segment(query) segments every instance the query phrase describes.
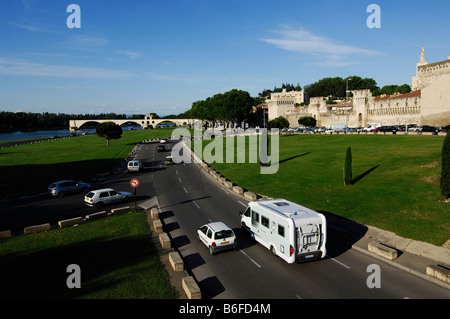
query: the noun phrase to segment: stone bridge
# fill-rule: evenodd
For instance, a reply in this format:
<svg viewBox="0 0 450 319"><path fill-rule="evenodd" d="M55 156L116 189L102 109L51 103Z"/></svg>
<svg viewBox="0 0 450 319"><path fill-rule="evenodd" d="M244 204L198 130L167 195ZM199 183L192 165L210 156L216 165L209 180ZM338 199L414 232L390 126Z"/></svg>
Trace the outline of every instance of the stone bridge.
<svg viewBox="0 0 450 319"><path fill-rule="evenodd" d="M152 114L151 116L148 112L144 119L99 119L77 120L70 120L69 126L69 130L73 132L80 129L84 124L89 123L94 123L113 122L121 126L128 123L134 123L141 126L143 129L153 128L157 125L164 122L170 122L175 124L179 126L192 125L198 120L192 119L153 119Z"/></svg>

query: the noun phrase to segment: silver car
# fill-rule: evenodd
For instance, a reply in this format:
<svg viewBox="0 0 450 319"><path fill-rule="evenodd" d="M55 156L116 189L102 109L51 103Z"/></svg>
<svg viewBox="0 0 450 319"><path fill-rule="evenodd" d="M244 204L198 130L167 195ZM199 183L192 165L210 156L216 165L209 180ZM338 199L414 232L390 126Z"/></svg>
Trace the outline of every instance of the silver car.
<svg viewBox="0 0 450 319"><path fill-rule="evenodd" d="M87 193L92 185L86 183L80 182L76 182L72 180L63 180L61 181L55 182L49 185L47 191L49 195L57 197L62 197L67 194L72 193L82 192Z"/></svg>
<svg viewBox="0 0 450 319"><path fill-rule="evenodd" d="M131 200L133 195L129 192L117 191L111 188L106 188L104 189L100 189L91 191L85 195L84 200L86 205L90 206L94 206L100 208L106 205L121 202L126 202Z"/></svg>

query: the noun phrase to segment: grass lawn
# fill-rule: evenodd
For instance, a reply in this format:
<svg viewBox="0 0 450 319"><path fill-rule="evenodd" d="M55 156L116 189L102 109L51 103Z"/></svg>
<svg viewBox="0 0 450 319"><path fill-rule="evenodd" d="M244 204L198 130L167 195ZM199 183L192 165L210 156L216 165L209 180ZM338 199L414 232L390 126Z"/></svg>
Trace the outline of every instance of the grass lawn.
<svg viewBox="0 0 450 319"><path fill-rule="evenodd" d="M272 197L285 198L316 210L328 212L348 218L364 224L374 226L394 232L401 236L440 245L450 238L450 204L440 202L439 184L441 168L441 153L444 137L439 136L367 135L281 135L280 139L280 165L277 173L272 175L260 175L260 164L247 164L212 163L211 166L227 178L245 189ZM346 149L352 146L354 185L344 187L343 172ZM204 145L210 142L204 140Z"/></svg>
<svg viewBox="0 0 450 319"><path fill-rule="evenodd" d="M0 198L37 192L45 192L51 182L66 179L72 179L78 181L89 181L99 173L111 172L129 154L136 144L144 140L171 136L172 128L164 128L151 130L140 130L125 132L119 140L111 140L109 148L106 144L106 140L95 135L65 139L61 139L0 149Z"/></svg>
<svg viewBox="0 0 450 319"><path fill-rule="evenodd" d="M82 224L75 227L51 230L47 232L26 235L0 240L0 299L29 298L49 298L118 299L122 298L131 299L135 298L168 299L178 298L178 292L171 286L169 277L160 260L151 239L151 234L144 214L140 211L111 216L103 219ZM81 280L81 288L68 289L66 282L73 272L67 272L67 267L72 264L80 266Z"/></svg>

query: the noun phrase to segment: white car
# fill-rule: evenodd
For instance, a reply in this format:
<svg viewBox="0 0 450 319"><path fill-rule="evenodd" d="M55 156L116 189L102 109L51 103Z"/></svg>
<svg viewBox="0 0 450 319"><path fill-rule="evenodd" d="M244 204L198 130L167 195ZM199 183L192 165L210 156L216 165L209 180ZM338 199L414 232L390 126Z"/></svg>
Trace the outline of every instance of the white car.
<svg viewBox="0 0 450 319"><path fill-rule="evenodd" d="M127 167L127 168L129 172L136 171L138 172L142 170L143 168L142 162L139 160L132 160L128 162Z"/></svg>
<svg viewBox="0 0 450 319"><path fill-rule="evenodd" d="M111 188L106 188L104 189L100 189L91 191L85 195L84 200L87 205L92 207L94 206L100 208L106 205L121 202L126 202L131 200L133 195L129 192L117 191Z"/></svg>
<svg viewBox="0 0 450 319"><path fill-rule="evenodd" d="M222 222L214 222L212 223L206 224L200 227L197 232L198 234L198 239L206 245L209 249L211 255L219 251L226 250L237 249L237 239L235 234L232 229L227 226Z"/></svg>

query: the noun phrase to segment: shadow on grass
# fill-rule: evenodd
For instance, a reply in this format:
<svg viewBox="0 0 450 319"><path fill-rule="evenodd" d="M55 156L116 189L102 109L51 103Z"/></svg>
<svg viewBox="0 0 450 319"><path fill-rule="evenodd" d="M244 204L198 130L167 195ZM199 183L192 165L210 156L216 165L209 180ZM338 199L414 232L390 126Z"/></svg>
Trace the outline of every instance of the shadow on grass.
<svg viewBox="0 0 450 319"><path fill-rule="evenodd" d="M377 165L373 167L368 170L357 177L353 179L352 179L351 183L352 185L355 184L369 174L380 166L381 165Z"/></svg>
<svg viewBox="0 0 450 319"><path fill-rule="evenodd" d="M260 162L261 166L271 166L281 164L294 159L305 156L311 153L312 152L308 152L298 155L292 156L288 158L279 161L279 162L271 164L267 163L268 164L264 164Z"/></svg>
<svg viewBox="0 0 450 319"><path fill-rule="evenodd" d="M157 266L158 257L148 258L153 254L157 254L148 235L135 235L129 237L116 239L102 238L67 245L29 253L0 256L0 280L2 289L0 289L0 298L5 299L25 298L40 299L53 298L57 299L64 298L91 298L95 296L115 298L122 296L126 298L139 298L139 296L129 296L127 287L133 283L139 281L146 271L150 277L159 274L149 270ZM73 272L67 272L67 267L73 263L80 267L81 288L68 289L67 282ZM149 289L143 289L146 293Z"/></svg>

